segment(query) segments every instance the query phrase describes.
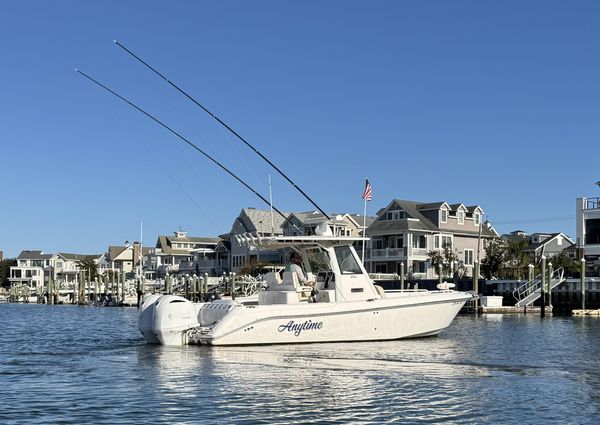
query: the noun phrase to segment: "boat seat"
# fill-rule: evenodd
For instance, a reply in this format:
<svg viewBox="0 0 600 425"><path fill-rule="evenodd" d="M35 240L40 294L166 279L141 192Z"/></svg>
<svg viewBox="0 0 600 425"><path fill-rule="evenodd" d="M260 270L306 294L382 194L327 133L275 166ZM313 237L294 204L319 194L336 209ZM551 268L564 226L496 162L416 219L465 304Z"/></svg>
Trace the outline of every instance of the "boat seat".
<svg viewBox="0 0 600 425"><path fill-rule="evenodd" d="M384 289L380 286L378 285L374 285L375 288L381 299L385 299L386 297Z"/></svg>
<svg viewBox="0 0 600 425"><path fill-rule="evenodd" d="M308 301L312 288L307 286L303 286L301 285L295 272L284 272L283 275L282 286L285 287L290 288L298 293L298 297L299 301Z"/></svg>
<svg viewBox="0 0 600 425"><path fill-rule="evenodd" d="M274 272L270 272L265 275L265 280L267 284L270 289L277 289L277 285L281 285L282 284L282 280L280 277L279 273Z"/></svg>

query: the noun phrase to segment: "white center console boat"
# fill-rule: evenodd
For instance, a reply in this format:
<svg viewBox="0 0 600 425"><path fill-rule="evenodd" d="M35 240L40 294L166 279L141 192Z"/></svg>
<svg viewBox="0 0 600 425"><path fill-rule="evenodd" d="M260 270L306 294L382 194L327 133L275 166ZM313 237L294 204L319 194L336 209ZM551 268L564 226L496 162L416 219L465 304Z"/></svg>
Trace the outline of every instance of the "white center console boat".
<svg viewBox="0 0 600 425"><path fill-rule="evenodd" d="M299 285L296 274L286 271L282 277L276 273L267 274L268 287L252 301L225 299L204 303L193 303L180 296L168 295L150 295L143 300L139 315L139 329L149 343L169 345L203 344L212 345L243 345L388 340L435 335L448 327L463 305L472 298L472 294L446 289L435 291L385 291L372 283L352 244L365 238L323 236L263 237L253 236L245 241L266 248L288 248L302 254L303 266L309 277L314 279L318 293L311 295L312 288Z"/></svg>

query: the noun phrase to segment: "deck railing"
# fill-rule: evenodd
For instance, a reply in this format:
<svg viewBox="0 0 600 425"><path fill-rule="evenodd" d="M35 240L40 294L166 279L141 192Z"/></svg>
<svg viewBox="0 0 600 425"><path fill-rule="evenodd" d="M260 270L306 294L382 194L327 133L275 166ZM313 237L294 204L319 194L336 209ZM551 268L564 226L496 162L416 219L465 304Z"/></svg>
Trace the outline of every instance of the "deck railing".
<svg viewBox="0 0 600 425"><path fill-rule="evenodd" d="M600 198L596 197L598 198L586 198L585 203L585 209L589 210L592 209L600 209Z"/></svg>

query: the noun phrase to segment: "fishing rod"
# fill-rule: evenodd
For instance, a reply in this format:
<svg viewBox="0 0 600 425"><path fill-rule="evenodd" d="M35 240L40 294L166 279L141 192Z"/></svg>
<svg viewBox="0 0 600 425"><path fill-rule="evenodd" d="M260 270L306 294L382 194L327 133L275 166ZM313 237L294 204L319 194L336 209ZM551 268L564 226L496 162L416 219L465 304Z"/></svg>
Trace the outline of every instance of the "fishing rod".
<svg viewBox="0 0 600 425"><path fill-rule="evenodd" d="M275 170L282 176L297 190L315 207L329 220L331 220L328 214L324 211L298 186L284 173L273 163L258 150L227 124L186 92L149 64L119 42L114 39L114 43L123 50L140 62L157 75L199 107L229 131L248 147L252 150L271 166Z"/></svg>
<svg viewBox="0 0 600 425"><path fill-rule="evenodd" d="M264 197L226 167L199 147L176 131L171 128L149 113L103 84L78 69L75 69L76 72L112 94L131 106L151 119L173 134L203 155L235 179L254 194L267 204L271 206L285 221L287 218L281 211L276 208Z"/></svg>

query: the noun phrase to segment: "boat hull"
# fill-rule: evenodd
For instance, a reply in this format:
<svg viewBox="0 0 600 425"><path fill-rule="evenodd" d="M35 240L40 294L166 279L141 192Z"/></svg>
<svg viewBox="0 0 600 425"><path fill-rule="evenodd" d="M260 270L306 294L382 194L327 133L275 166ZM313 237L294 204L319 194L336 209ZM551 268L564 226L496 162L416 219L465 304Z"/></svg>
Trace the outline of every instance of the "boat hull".
<svg viewBox="0 0 600 425"><path fill-rule="evenodd" d="M466 301L471 300L471 295L459 292L430 292L426 293L401 294L390 298L356 302L303 304L296 307L271 305L265 306L239 306L232 310L214 325L202 326L188 337L187 343L214 345L247 345L332 342L391 340L435 335L448 327Z"/></svg>

